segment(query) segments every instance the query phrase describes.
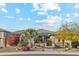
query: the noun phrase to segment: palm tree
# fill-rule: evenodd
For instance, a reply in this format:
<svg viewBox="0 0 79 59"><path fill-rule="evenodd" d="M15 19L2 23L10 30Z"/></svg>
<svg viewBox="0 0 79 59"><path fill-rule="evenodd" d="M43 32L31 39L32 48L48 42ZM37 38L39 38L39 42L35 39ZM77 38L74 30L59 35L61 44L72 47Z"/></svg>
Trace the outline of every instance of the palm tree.
<svg viewBox="0 0 79 59"><path fill-rule="evenodd" d="M31 48L34 42L34 39L38 38L38 34L36 30L32 29L26 29L28 30L24 30L22 33L22 37L21 42L25 43L31 46Z"/></svg>

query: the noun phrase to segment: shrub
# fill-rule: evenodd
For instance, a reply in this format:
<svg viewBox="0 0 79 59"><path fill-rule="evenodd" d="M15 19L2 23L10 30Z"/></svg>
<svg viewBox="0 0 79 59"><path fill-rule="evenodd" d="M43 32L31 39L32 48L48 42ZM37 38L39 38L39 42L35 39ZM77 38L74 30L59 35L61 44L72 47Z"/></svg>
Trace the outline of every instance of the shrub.
<svg viewBox="0 0 79 59"><path fill-rule="evenodd" d="M47 46L52 46L52 41L53 40L49 39L47 41Z"/></svg>
<svg viewBox="0 0 79 59"><path fill-rule="evenodd" d="M26 45L22 46L17 50L26 51L30 51L30 47Z"/></svg>
<svg viewBox="0 0 79 59"><path fill-rule="evenodd" d="M8 45L13 46L17 45L19 41L19 35L13 34L11 34L7 36L6 41Z"/></svg>

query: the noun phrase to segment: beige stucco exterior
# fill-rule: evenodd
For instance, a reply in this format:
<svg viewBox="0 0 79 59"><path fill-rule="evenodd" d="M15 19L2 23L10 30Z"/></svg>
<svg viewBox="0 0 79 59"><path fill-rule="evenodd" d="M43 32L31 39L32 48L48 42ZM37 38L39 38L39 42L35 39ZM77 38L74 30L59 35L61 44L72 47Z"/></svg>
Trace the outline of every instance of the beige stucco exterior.
<svg viewBox="0 0 79 59"><path fill-rule="evenodd" d="M54 37L56 36L50 36L50 38L52 41L52 46L49 47L55 47L55 45L57 45L61 47L65 47L66 44L69 43L70 49L72 47L71 42L71 40L63 40L65 41L61 40L60 41L56 38ZM47 44L45 43L46 48L47 46Z"/></svg>
<svg viewBox="0 0 79 59"><path fill-rule="evenodd" d="M3 31L5 32L0 32L0 47L5 47L6 43L5 40L6 42L6 36L10 33Z"/></svg>

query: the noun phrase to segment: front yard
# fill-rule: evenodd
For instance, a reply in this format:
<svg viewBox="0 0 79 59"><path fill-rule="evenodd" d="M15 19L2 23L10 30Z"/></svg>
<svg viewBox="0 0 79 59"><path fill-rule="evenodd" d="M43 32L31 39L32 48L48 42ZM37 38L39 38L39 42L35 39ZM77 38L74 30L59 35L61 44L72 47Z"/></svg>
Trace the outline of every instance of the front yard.
<svg viewBox="0 0 79 59"><path fill-rule="evenodd" d="M18 49L17 51L15 47L7 47L5 48L0 48L0 52L18 52Z"/></svg>

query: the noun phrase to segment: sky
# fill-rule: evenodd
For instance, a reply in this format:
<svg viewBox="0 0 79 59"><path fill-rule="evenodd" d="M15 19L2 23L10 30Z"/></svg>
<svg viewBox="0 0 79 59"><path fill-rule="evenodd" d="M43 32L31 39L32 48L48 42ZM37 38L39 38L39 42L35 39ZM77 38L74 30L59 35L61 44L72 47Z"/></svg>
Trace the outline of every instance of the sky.
<svg viewBox="0 0 79 59"><path fill-rule="evenodd" d="M79 3L0 3L0 28L5 29L9 31L16 31L30 28L37 29L44 29L53 31L57 31L60 27L62 23L67 22L72 22L79 23Z"/></svg>

